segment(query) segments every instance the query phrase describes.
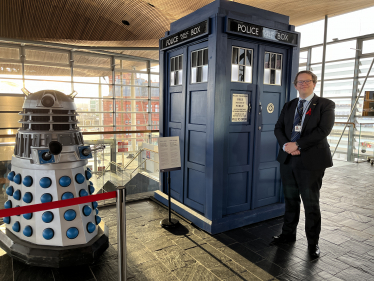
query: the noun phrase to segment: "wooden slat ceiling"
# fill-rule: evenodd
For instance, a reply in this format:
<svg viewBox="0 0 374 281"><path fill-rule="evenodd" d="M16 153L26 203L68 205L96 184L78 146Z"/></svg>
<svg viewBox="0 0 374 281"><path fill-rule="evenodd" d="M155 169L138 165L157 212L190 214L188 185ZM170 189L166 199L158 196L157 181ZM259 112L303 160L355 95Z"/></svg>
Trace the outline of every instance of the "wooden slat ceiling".
<svg viewBox="0 0 374 281"><path fill-rule="evenodd" d="M65 44L86 46L137 47L158 47L158 41L169 29L170 23L212 2L211 0L95 0L0 0L0 37L17 39L52 42ZM312 1L290 0L234 0L237 2L290 16L290 24L298 26L318 20L323 19L325 15L333 16L369 7L374 5L373 0L316 0ZM158 59L158 51L120 51L120 53L154 59ZM9 58L8 54L2 53L0 57ZM122 20L128 21L130 25L123 25ZM41 59L34 55L35 60ZM125 67L132 67L131 63ZM60 60L57 56L54 60Z"/></svg>

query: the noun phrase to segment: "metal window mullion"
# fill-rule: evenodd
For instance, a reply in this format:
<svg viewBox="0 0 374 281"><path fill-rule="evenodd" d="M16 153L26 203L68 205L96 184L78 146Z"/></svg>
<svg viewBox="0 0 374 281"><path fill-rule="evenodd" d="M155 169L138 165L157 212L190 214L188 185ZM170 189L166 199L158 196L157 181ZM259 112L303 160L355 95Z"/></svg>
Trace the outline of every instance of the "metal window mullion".
<svg viewBox="0 0 374 281"><path fill-rule="evenodd" d="M111 60L112 80L112 88L113 108L113 130L116 131L117 127L117 123L116 125L117 120L116 116L117 112L116 107L115 86L115 57L111 55ZM113 143L111 147L111 151L110 158L111 162L117 162L116 158L117 144L116 138L116 134L114 134L113 139ZM117 167L115 165L111 165L111 170L112 172L116 172Z"/></svg>
<svg viewBox="0 0 374 281"><path fill-rule="evenodd" d="M328 23L328 15L325 15L324 28L324 34L323 49L322 62L321 77L321 81L320 96L323 97L324 83L325 66L326 60L326 47Z"/></svg>
<svg viewBox="0 0 374 281"><path fill-rule="evenodd" d="M351 110L356 111L357 105L356 101L357 97L358 88L359 82L359 66L360 56L362 48L362 40L356 40L356 51L354 69L354 76L352 89L351 106ZM349 131L348 140L349 142L347 148L347 161L353 161L354 159L353 155L354 143L354 130L353 126L350 126ZM348 122L355 122L355 115L357 114L352 114Z"/></svg>
<svg viewBox="0 0 374 281"><path fill-rule="evenodd" d="M23 88L25 88L25 47L23 45L25 44L21 44L19 51L20 53L21 64L22 80L23 84Z"/></svg>
<svg viewBox="0 0 374 281"><path fill-rule="evenodd" d="M69 61L71 76L71 92L75 91L74 90L74 56L73 51L70 50L69 53Z"/></svg>
<svg viewBox="0 0 374 281"><path fill-rule="evenodd" d="M148 80L148 124L151 125L151 126L148 126L148 129L152 129L151 124L152 124L152 116L151 111L152 113L151 98L151 62L149 61L147 61ZM151 143L151 134L149 134L149 143Z"/></svg>
<svg viewBox="0 0 374 281"><path fill-rule="evenodd" d="M307 58L306 69L310 71L311 65L311 56L312 48L308 48L307 51Z"/></svg>

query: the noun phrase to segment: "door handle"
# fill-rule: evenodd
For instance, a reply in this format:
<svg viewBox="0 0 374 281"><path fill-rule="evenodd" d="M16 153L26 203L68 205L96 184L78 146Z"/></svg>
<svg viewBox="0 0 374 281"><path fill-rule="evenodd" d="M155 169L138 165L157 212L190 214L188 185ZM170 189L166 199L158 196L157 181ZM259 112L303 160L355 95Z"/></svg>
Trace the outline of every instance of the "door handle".
<svg viewBox="0 0 374 281"><path fill-rule="evenodd" d="M251 112L251 104L249 102L248 107L248 112Z"/></svg>

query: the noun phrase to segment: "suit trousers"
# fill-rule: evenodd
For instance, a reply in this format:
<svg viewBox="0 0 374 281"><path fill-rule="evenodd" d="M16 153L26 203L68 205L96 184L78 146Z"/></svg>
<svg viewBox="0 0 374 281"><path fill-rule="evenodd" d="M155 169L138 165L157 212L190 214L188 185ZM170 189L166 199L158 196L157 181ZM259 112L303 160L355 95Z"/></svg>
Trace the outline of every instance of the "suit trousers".
<svg viewBox="0 0 374 281"><path fill-rule="evenodd" d="M324 175L325 169L317 170L308 170L302 165L301 156L292 156L290 155L284 164L280 164L280 169L285 200L285 209L284 222L282 230L282 234L292 236L296 236L297 226L299 221L300 211L300 195L303 202L305 213L305 228L308 244L318 244L319 237L321 229L321 215L319 203L320 194L320 190L322 183L322 179Z"/></svg>

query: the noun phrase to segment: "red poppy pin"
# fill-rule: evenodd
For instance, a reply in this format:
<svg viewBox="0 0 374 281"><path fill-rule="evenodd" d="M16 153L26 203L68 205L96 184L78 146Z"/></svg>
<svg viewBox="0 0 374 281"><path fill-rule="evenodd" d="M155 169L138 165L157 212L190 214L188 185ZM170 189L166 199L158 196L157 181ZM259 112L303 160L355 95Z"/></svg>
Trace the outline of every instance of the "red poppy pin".
<svg viewBox="0 0 374 281"><path fill-rule="evenodd" d="M311 108L307 111L306 115L311 115Z"/></svg>

